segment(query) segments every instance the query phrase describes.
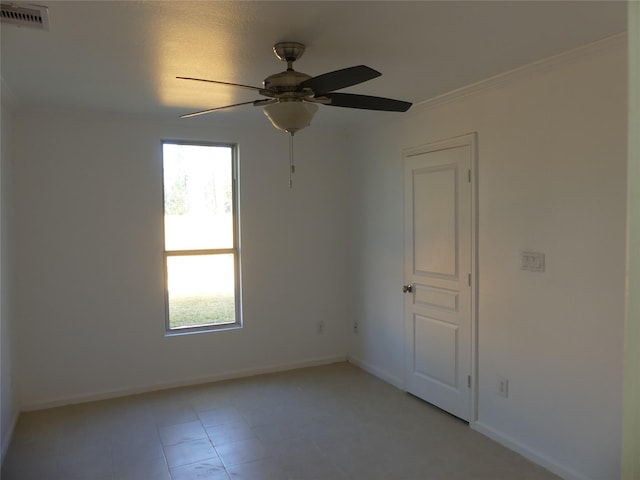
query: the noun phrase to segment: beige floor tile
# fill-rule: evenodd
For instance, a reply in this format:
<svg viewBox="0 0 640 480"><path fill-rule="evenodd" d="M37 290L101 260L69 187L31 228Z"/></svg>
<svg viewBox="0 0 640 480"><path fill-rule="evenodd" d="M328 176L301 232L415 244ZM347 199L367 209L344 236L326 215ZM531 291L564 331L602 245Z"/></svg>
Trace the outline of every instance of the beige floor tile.
<svg viewBox="0 0 640 480"><path fill-rule="evenodd" d="M268 455L268 451L260 440L256 438L244 440L224 444L216 447L218 454L227 468L231 466L254 461L266 458Z"/></svg>
<svg viewBox="0 0 640 480"><path fill-rule="evenodd" d="M173 445L180 443L206 438L207 434L199 420L191 422L167 426L159 427L159 433L162 444L166 446Z"/></svg>
<svg viewBox="0 0 640 480"><path fill-rule="evenodd" d="M265 444L270 442L299 437L303 435L304 431L302 427L284 421L282 422L260 425L253 427L253 429L257 437L262 440Z"/></svg>
<svg viewBox="0 0 640 480"><path fill-rule="evenodd" d="M204 460L213 459L217 458L218 456L210 441L206 438L164 447L167 463L170 468L193 463Z"/></svg>
<svg viewBox="0 0 640 480"><path fill-rule="evenodd" d="M206 427L215 426L230 423L244 422L245 419L238 409L234 407L226 406L228 407L214 408L209 410L201 411L198 413L201 423Z"/></svg>
<svg viewBox="0 0 640 480"><path fill-rule="evenodd" d="M267 458L228 467L229 472L232 480L282 480L288 478L287 474L274 459Z"/></svg>
<svg viewBox="0 0 640 480"><path fill-rule="evenodd" d="M326 462L312 462L308 464L300 464L281 466L288 480L325 480L329 479L334 480L350 480L348 476L336 467Z"/></svg>
<svg viewBox="0 0 640 480"><path fill-rule="evenodd" d="M171 476L165 459L165 457L148 460L148 459L131 462L116 468L114 478L118 480L171 480Z"/></svg>
<svg viewBox="0 0 640 480"><path fill-rule="evenodd" d="M295 465L315 462L319 459L324 460L325 456L319 447L313 441L306 437L296 437L264 443L269 455L274 458L282 465Z"/></svg>
<svg viewBox="0 0 640 480"><path fill-rule="evenodd" d="M471 429L468 425L348 364L338 364L228 381L40 411L21 415L2 468L3 480L322 480L553 480L557 477Z"/></svg>
<svg viewBox="0 0 640 480"><path fill-rule="evenodd" d="M157 405L152 411L153 417L158 427L167 426L190 422L199 420L197 413L190 405L169 403Z"/></svg>
<svg viewBox="0 0 640 480"><path fill-rule="evenodd" d="M111 448L112 458L115 474L132 468L139 464L148 464L160 460L166 464L164 450L157 436L153 437L139 437L133 440L128 438L118 441L114 441Z"/></svg>
<svg viewBox="0 0 640 480"><path fill-rule="evenodd" d="M253 430L244 420L236 422L218 425L210 427L206 427L206 431L213 445L216 447L229 443L257 438Z"/></svg>
<svg viewBox="0 0 640 480"><path fill-rule="evenodd" d="M172 480L229 480L230 478L225 468L220 459L212 459L172 468L171 470Z"/></svg>

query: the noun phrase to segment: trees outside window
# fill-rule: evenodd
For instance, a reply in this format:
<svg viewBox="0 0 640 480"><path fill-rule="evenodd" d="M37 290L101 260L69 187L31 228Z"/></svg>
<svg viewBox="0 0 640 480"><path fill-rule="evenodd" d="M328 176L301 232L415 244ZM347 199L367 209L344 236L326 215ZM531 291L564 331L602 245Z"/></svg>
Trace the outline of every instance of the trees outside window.
<svg viewBox="0 0 640 480"><path fill-rule="evenodd" d="M166 288L167 330L171 334L213 330L241 326L239 250L237 201L237 162L235 145L164 141L163 146L164 231L164 259Z"/></svg>

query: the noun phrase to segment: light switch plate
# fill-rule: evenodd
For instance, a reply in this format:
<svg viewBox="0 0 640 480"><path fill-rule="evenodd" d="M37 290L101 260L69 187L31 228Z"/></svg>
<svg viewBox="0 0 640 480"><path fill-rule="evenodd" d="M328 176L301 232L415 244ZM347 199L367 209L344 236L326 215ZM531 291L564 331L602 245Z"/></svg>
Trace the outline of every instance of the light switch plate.
<svg viewBox="0 0 640 480"><path fill-rule="evenodd" d="M500 396L505 397L503 398L508 398L509 394L509 382L507 378L500 376L498 376L496 388L496 393Z"/></svg>
<svg viewBox="0 0 640 480"><path fill-rule="evenodd" d="M521 251L521 270L537 272L545 272L545 254L540 252L526 251Z"/></svg>

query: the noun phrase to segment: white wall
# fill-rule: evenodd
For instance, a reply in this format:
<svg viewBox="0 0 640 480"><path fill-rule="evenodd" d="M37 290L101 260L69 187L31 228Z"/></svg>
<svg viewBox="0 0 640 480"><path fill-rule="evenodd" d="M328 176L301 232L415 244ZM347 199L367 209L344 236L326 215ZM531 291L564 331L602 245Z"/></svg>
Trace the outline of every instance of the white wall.
<svg viewBox="0 0 640 480"><path fill-rule="evenodd" d="M236 130L190 127L184 123L161 124L134 117L53 111L23 111L15 117L14 126L17 295L17 374L23 407L28 408L344 357L350 336L350 356L398 386L403 382L403 328L402 149L474 131L479 133L479 382L479 417L475 427L540 461L568 478L614 479L619 477L624 266L626 104L625 51L620 41L603 48L589 50L569 63L538 71L444 105L416 107L405 116L390 115L390 122L361 129L348 140L338 132L313 128L296 136L298 168L293 192L287 189L287 139L269 126ZM163 307L160 138L239 142L241 155L245 325L244 330L164 338ZM547 253L547 271L541 275L518 271L518 251L530 248ZM497 374L510 378L510 399L502 399L493 392ZM5 418L6 342L3 331L2 412ZM324 319L326 334L317 336L314 324ZM359 321L359 334L349 335L352 319ZM353 166L347 179L346 161Z"/></svg>
<svg viewBox="0 0 640 480"><path fill-rule="evenodd" d="M402 149L473 132L479 135L479 414L476 428L534 458L567 478L617 479L620 475L622 360L624 312L626 164L626 53L624 36L513 75L507 81L447 103L419 106L397 121L363 128L351 138L353 205L351 231L352 286L355 290L353 312L360 333L351 335L350 356L362 365L399 385L403 383L403 298ZM541 274L519 271L519 252L528 249L546 253L546 272ZM509 378L510 395L507 400L496 394L497 375Z"/></svg>
<svg viewBox="0 0 640 480"><path fill-rule="evenodd" d="M0 261L0 435L2 460L4 458L18 414L18 404L14 387L15 350L13 346L15 339L14 329L13 272L11 231L10 227L12 216L11 182L12 172L12 157L11 153L13 120L11 110L5 105L7 93L3 84L2 102L0 125Z"/></svg>
<svg viewBox="0 0 640 480"><path fill-rule="evenodd" d="M640 297L638 293L640 289L640 137L638 133L640 129L640 2L628 2L628 39L629 93L628 158L628 210L627 215L628 225L627 262L627 302L625 340L625 386L623 423L624 427L623 448L623 480L634 480L640 477L640 402Z"/></svg>
<svg viewBox="0 0 640 480"><path fill-rule="evenodd" d="M100 396L346 358L347 252L344 232L347 226L345 136L339 132L313 128L296 135L297 172L293 191L288 189L288 139L265 122L263 127L228 130L190 126L185 120L166 125L130 117L55 111L21 111L15 118L15 192L18 332L19 338L20 390L24 409ZM244 329L173 337L164 337L161 147L162 138L239 142L241 173L241 221L244 309ZM316 335L316 322L325 321L325 334Z"/></svg>

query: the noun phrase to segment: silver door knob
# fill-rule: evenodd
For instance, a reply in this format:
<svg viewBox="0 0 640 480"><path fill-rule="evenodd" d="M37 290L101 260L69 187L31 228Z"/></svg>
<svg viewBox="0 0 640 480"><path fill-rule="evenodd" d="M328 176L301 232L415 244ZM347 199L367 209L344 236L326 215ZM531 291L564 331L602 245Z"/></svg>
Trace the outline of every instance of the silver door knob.
<svg viewBox="0 0 640 480"><path fill-rule="evenodd" d="M403 293L411 293L413 289L412 285L404 285L402 288Z"/></svg>

